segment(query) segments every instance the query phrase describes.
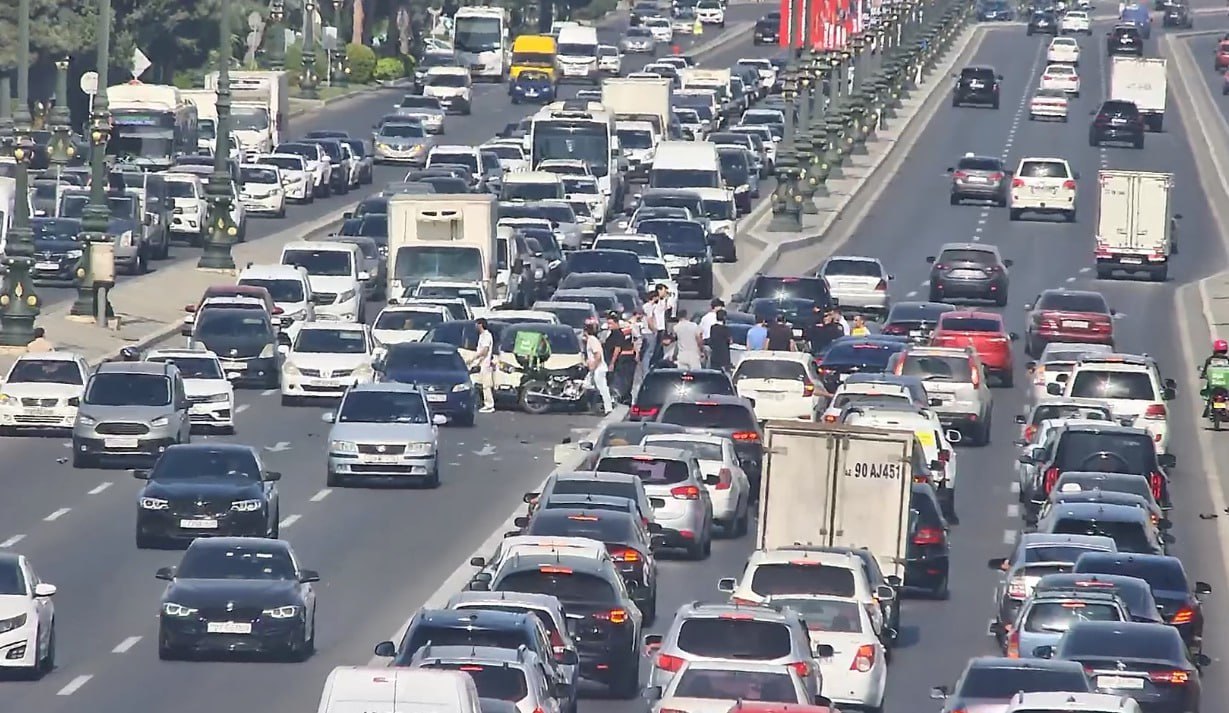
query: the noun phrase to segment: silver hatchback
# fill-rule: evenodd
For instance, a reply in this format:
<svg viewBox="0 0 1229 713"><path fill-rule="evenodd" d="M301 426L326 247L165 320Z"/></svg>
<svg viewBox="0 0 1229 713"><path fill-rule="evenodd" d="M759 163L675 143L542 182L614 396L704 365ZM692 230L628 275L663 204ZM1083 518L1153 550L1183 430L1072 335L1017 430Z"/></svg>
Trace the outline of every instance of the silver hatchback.
<svg viewBox="0 0 1229 713"><path fill-rule="evenodd" d="M623 473L637 476L643 483L653 510L653 520L660 525L665 547L684 548L693 559L706 559L711 549L713 526L713 512L711 498L699 462L691 452L677 448L640 445L609 447L600 453L595 469L599 472Z"/></svg>
<svg viewBox="0 0 1229 713"><path fill-rule="evenodd" d="M888 285L893 278L877 258L854 256L833 256L824 263L816 275L827 283L830 294L844 311L864 312L885 318L889 308Z"/></svg>
<svg viewBox="0 0 1229 713"><path fill-rule="evenodd" d="M94 467L101 458L156 458L171 445L190 442L190 405L179 369L174 364L158 362L108 362L100 365L85 386L72 431L72 463L74 468Z"/></svg>

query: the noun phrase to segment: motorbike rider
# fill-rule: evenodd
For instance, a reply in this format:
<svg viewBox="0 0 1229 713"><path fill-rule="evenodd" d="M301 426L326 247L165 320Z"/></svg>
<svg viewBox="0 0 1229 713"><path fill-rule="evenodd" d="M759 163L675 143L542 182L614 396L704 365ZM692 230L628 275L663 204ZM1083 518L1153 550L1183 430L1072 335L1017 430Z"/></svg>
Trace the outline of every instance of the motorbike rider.
<svg viewBox="0 0 1229 713"><path fill-rule="evenodd" d="M1206 373L1209 366L1229 366L1229 341L1222 339L1218 339L1213 342L1212 353L1206 358L1204 363L1199 372L1200 379L1206 378Z"/></svg>
<svg viewBox="0 0 1229 713"><path fill-rule="evenodd" d="M133 347L124 347L119 352L117 356L112 359L112 361L123 362L135 362L141 360L141 355L139 350Z"/></svg>

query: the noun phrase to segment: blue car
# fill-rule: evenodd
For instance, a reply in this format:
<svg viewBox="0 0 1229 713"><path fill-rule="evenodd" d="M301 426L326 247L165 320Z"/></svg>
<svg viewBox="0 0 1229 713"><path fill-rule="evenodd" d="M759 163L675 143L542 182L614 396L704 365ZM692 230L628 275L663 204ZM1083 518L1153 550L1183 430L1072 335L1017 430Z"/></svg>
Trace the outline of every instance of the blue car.
<svg viewBox="0 0 1229 713"><path fill-rule="evenodd" d="M455 346L440 342L416 342L391 345L377 364L380 381L417 385L423 393L432 414L441 414L447 417L450 423L463 426L473 426L478 408L478 398L466 363Z"/></svg>
<svg viewBox="0 0 1229 713"><path fill-rule="evenodd" d="M556 88L549 75L543 72L522 71L510 87L511 100L514 105L524 102L540 104L546 104L554 101L556 96Z"/></svg>

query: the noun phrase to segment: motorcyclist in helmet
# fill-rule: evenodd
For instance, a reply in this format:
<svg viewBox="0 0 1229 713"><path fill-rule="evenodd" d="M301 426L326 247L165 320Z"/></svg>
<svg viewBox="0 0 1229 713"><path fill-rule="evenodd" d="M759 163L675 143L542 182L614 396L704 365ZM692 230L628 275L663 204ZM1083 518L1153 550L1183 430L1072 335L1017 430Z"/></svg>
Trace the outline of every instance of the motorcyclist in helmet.
<svg viewBox="0 0 1229 713"><path fill-rule="evenodd" d="M125 347L120 350L119 354L118 361L131 362L140 361L141 357L139 350L133 347Z"/></svg>
<svg viewBox="0 0 1229 713"><path fill-rule="evenodd" d="M1206 358L1203 366L1200 370L1200 378L1205 378L1207 370L1211 365L1222 366L1229 366L1229 341L1222 339L1218 339L1213 342L1212 353Z"/></svg>

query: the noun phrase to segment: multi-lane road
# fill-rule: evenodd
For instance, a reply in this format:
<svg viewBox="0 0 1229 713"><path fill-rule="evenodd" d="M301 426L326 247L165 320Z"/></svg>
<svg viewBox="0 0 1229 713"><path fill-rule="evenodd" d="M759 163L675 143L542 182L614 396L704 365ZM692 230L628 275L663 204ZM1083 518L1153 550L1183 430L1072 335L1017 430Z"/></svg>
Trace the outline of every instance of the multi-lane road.
<svg viewBox="0 0 1229 713"><path fill-rule="evenodd" d="M0 683L0 711L77 712L174 709L180 713L212 713L220 703L286 713L315 707L326 672L339 663L366 663L373 643L388 637L502 521L515 502L551 468L550 447L562 437L592 426L595 419L554 416L531 418L504 413L483 419L475 430L444 429L444 486L437 491L323 490L324 425L318 408L282 409L273 395L244 392L237 440L264 448L269 467L282 472L283 531L307 566L321 570L319 653L305 664L158 662L153 641L161 584L152 578L156 567L177 561L179 553L134 550L135 483L123 471L71 470L63 440L11 439L0 443L10 497L0 498L0 543L30 556L48 581L58 585L59 668L40 683ZM1007 318L1012 329L1023 332L1024 305L1042 289L1064 285L1102 290L1119 313L1117 341L1123 350L1152 353L1172 377L1191 367L1179 347L1173 296L1176 286L1223 267L1225 255L1199 183L1183 120L1172 108L1165 133L1150 135L1144 150L1088 147L1086 121L1105 88L1105 61L1098 33L1084 40L1083 97L1073 100L1070 124L1029 122L1023 105L1043 65L1044 38L1030 38L1017 26L993 30L973 61L996 66L1005 75L1001 110L941 107L867 216L838 251L877 256L894 272L893 298L925 297L926 259L946 241L974 240L996 244L1014 263ZM969 656L993 651L986 633L995 574L986 569L986 559L1003 555L1019 524L1010 487L1016 430L1011 417L1023 407L1020 388L996 391L992 445L960 451L959 525L953 528L952 595L948 602L907 600L902 617L901 646L891 665L887 708L925 709L928 687L953 680ZM1181 247L1166 284L1096 280L1090 271L1096 171L1102 167L1172 171L1177 175L1176 210L1183 215ZM1006 157L1013 165L1021 156L1064 156L1080 173L1079 222L1008 222L1005 209L948 206L944 169L965 151ZM1199 462L1195 397L1182 393L1172 405L1176 550L1193 576L1210 582L1220 595L1229 591L1214 525L1195 516L1209 509L1205 478L1218 464ZM716 579L741 572L750 544L717 541L710 561L662 563L660 610L668 613L685 601L717 597ZM488 87L475 116L450 125L449 135L460 143L484 140L515 114L496 87ZM299 128L344 126L360 132L387 109L392 97L376 96L299 123ZM1219 710L1229 687L1213 667L1204 681L1206 710ZM1212 605L1206 647L1214 659L1225 650L1224 626ZM721 67L752 51L746 39L726 43L709 61ZM630 713L645 704L598 699L581 703L592 713ZM338 208L335 200L294 214L315 217ZM803 264L793 261L772 271L787 275ZM810 256L812 268L827 250L821 243ZM376 184L394 177L395 169L381 169Z"/></svg>

